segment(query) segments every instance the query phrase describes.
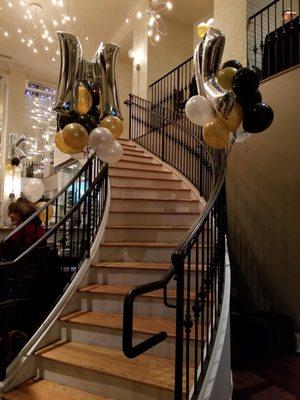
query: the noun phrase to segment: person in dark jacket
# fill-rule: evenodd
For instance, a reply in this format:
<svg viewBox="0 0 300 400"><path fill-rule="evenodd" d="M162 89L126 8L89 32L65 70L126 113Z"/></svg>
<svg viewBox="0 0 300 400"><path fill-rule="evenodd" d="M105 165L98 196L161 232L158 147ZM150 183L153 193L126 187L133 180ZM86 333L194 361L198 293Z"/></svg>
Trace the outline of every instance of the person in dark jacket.
<svg viewBox="0 0 300 400"><path fill-rule="evenodd" d="M39 217L35 217L32 221L28 222L24 227L12 234L10 238L2 242L0 248L0 253L1 259L13 259L16 257L28 248L44 235L45 231ZM12 223L16 228L29 218L36 210L36 206L31 202L23 198L19 198L17 201L10 204L8 210L8 214Z"/></svg>

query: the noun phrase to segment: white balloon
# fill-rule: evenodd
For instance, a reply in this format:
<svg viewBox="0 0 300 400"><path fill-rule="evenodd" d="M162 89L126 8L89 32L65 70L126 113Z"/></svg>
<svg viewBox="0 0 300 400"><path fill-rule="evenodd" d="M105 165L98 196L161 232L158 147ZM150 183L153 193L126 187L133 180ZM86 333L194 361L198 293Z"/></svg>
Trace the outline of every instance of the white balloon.
<svg viewBox="0 0 300 400"><path fill-rule="evenodd" d="M114 163L118 162L121 158L123 154L123 148L121 144L118 141L114 140L112 146L108 149L104 151L102 149L98 150L96 154L98 158L99 158L103 161L110 163Z"/></svg>
<svg viewBox="0 0 300 400"><path fill-rule="evenodd" d="M24 195L29 201L36 202L42 197L45 191L44 183L41 179L33 178L32 178L25 183L23 191Z"/></svg>
<svg viewBox="0 0 300 400"><path fill-rule="evenodd" d="M202 126L206 125L209 122L215 117L215 112L209 100L202 96L196 95L189 99L186 104L185 111L187 116L189 120L195 124Z"/></svg>
<svg viewBox="0 0 300 400"><path fill-rule="evenodd" d="M89 145L93 147L98 151L105 151L105 150L110 148L113 144L114 139L112 133L107 128L101 127L97 127L99 128L96 128L90 133L89 138Z"/></svg>
<svg viewBox="0 0 300 400"><path fill-rule="evenodd" d="M249 138L250 134L244 130L242 126L240 126L236 133L235 142L239 143L243 143L244 142Z"/></svg>

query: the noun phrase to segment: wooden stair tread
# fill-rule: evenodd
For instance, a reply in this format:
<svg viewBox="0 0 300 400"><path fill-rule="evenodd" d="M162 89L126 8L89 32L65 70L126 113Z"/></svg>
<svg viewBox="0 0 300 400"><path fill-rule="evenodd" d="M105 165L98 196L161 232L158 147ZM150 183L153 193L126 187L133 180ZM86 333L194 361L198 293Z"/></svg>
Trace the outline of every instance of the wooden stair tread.
<svg viewBox="0 0 300 400"><path fill-rule="evenodd" d="M133 289L135 288L135 286L129 285L107 285L95 284L91 284L81 288L79 288L79 292L83 293L102 294L115 295L124 296ZM160 289L140 296L140 297L163 298L163 291L164 290ZM168 299L176 299L176 289L168 289ZM195 292L191 290L191 299L195 298Z"/></svg>
<svg viewBox="0 0 300 400"><path fill-rule="evenodd" d="M139 153L132 152L132 154L129 149L128 151L125 147L124 150L123 155L131 156L139 158L153 159L151 156L143 152Z"/></svg>
<svg viewBox="0 0 300 400"><path fill-rule="evenodd" d="M154 226L148 225L150 226L140 225L136 226L126 225L116 225L112 226L107 226L107 229L149 229L171 230L187 230L191 227L189 226Z"/></svg>
<svg viewBox="0 0 300 400"><path fill-rule="evenodd" d="M117 169L134 171L151 172L157 174L157 173L172 174L172 171L168 170L148 170L138 166L133 166L129 167L120 165L118 163L110 165L110 169L114 169L113 170Z"/></svg>
<svg viewBox="0 0 300 400"><path fill-rule="evenodd" d="M133 359L128 359L121 351L111 348L106 348L74 342L62 342L60 341L37 352L35 355L48 359L93 371L141 383L152 386L169 390L173 390L174 386L174 360L162 357L146 355L142 355ZM190 367L190 373L193 377L193 369Z"/></svg>
<svg viewBox="0 0 300 400"><path fill-rule="evenodd" d="M147 159L147 161L143 160L138 160L140 159L134 160L127 160L122 157L118 162L116 165L119 165L120 162L127 163L132 163L141 165L145 165L149 166L150 165L159 166L163 166L160 162L159 164L156 160L149 158L151 159Z"/></svg>
<svg viewBox="0 0 300 400"><path fill-rule="evenodd" d="M188 192L192 190L188 188L175 188L177 189L171 188L155 187L153 186L149 187L141 186L137 186L125 184L123 185L112 184L111 187L112 188L118 188L122 189L127 188L141 190L149 190L174 191L174 192L179 191L183 191Z"/></svg>
<svg viewBox="0 0 300 400"><path fill-rule="evenodd" d="M178 243L157 242L121 242L115 241L117 242L105 242L100 245L103 247L148 247L153 248L151 247L158 248L176 248L178 244Z"/></svg>
<svg viewBox="0 0 300 400"><path fill-rule="evenodd" d="M198 199L164 199L166 198L157 199L148 197L144 197L136 198L138 197L120 196L112 196L112 199L119 200L132 200L136 201L139 200L146 201L152 201L157 202L161 201L166 202L180 202L197 203L201 204L200 203Z"/></svg>
<svg viewBox="0 0 300 400"><path fill-rule="evenodd" d="M34 379L19 386L7 393L1 395L1 399L6 400L113 400L104 397L83 391L67 386L55 383L51 381Z"/></svg>
<svg viewBox="0 0 300 400"><path fill-rule="evenodd" d="M132 270L154 270L163 271L168 270L171 266L171 262L169 263L158 262L154 263L133 262L109 261L101 261L92 264L92 268L110 268L118 270L118 269L123 270L121 269ZM191 271L195 271L196 270L196 266L195 264L191 264ZM202 269L202 265L199 265L199 273ZM206 266L204 266L204 270L206 270ZM186 265L186 270L187 268L187 263Z"/></svg>
<svg viewBox="0 0 300 400"><path fill-rule="evenodd" d="M110 210L110 213L124 213L143 214L153 214L172 215L194 215L199 216L199 212L193 212L187 211L178 213L177 211L162 211L154 210L156 211L142 210Z"/></svg>
<svg viewBox="0 0 300 400"><path fill-rule="evenodd" d="M121 314L97 312L91 312L77 311L64 316L60 318L60 321L105 328L111 329L122 330L123 328L123 315ZM165 330L170 338L176 338L176 321L171 319L155 317L148 317L134 316L134 324L133 328L134 332L152 335ZM194 329L190 338L195 339Z"/></svg>
<svg viewBox="0 0 300 400"><path fill-rule="evenodd" d="M174 177L171 178L166 176L167 177L161 177L151 176L151 178L142 176L134 176L116 175L111 175L110 178L116 178L131 179L135 179L139 180L140 179L149 181L150 180L170 181L174 182L175 181L180 182L182 181L178 178ZM156 172L160 172L158 171L153 171ZM121 167L120 169L122 169Z"/></svg>

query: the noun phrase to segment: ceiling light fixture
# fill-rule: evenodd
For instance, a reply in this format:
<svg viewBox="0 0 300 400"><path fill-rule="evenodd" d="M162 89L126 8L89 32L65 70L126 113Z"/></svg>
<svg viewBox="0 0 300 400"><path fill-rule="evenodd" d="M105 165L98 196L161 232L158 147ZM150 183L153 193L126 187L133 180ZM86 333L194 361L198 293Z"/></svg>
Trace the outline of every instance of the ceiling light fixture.
<svg viewBox="0 0 300 400"><path fill-rule="evenodd" d="M149 6L146 11L148 18L147 25L148 23L148 28L147 32L150 41L153 46L156 46L163 36L167 36L167 31L166 26L163 20L162 16L173 9L173 3L170 1L165 1L153 0L149 2Z"/></svg>

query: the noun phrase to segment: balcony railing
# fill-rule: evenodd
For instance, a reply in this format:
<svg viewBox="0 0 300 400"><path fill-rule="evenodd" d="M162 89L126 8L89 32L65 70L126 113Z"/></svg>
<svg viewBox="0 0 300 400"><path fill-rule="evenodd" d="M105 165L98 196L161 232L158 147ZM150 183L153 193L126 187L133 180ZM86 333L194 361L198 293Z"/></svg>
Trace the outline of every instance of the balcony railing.
<svg viewBox="0 0 300 400"><path fill-rule="evenodd" d="M299 64L300 60L299 40L300 30L300 21L299 17L300 7L300 0L276 0L271 3L249 18L248 29L248 65L256 67L260 73L262 79L264 79Z"/></svg>

